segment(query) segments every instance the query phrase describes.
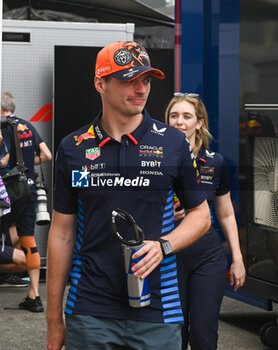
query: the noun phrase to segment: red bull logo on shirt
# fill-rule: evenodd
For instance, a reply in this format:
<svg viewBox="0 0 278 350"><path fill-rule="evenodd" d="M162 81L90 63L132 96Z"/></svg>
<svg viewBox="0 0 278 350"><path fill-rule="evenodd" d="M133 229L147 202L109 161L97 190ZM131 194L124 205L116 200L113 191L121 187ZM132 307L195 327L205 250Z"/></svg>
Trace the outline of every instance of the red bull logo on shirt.
<svg viewBox="0 0 278 350"><path fill-rule="evenodd" d="M19 123L17 127L18 132L19 131L23 131L28 130L28 128L26 124L23 124Z"/></svg>
<svg viewBox="0 0 278 350"><path fill-rule="evenodd" d="M158 146L144 145L140 145L139 154L141 156L145 156L152 157L150 156L156 157L163 158L163 146Z"/></svg>
<svg viewBox="0 0 278 350"><path fill-rule="evenodd" d="M248 127L251 128L256 127L260 127L261 125L257 120L253 119L254 120L249 120L248 123Z"/></svg>
<svg viewBox="0 0 278 350"><path fill-rule="evenodd" d="M19 139L32 138L33 134L31 130L30 130L26 124L21 124L20 122L17 126L18 135Z"/></svg>
<svg viewBox="0 0 278 350"><path fill-rule="evenodd" d="M74 136L75 141L77 141L76 146L79 146L82 142L83 140L87 140L93 138L95 138L95 135L93 125L88 129L88 131L78 136Z"/></svg>

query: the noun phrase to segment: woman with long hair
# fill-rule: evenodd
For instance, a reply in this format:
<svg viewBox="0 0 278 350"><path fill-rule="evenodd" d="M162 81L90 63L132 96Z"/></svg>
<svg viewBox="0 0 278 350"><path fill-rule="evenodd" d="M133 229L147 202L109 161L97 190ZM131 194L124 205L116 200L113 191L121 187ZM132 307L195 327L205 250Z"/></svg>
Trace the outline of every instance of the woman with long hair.
<svg viewBox="0 0 278 350"><path fill-rule="evenodd" d="M212 225L208 232L197 241L177 254L179 280L184 318L185 322L182 332L183 343L182 348L186 350L189 342L192 350L217 350L218 328L218 318L221 304L227 280L227 258L219 235L213 227L213 215L212 217ZM167 107L165 115L165 122L183 132L190 143L194 157L194 165L197 169L197 180L200 184L200 190L207 192L207 199L211 209L214 205L216 215L229 245L232 258L230 269L230 284L234 286L235 291L244 284L246 274L240 249L238 230L231 198L228 172L222 154L210 151L209 144L212 138L209 131L207 111L199 95L191 93L176 93ZM185 210L181 208L178 199L174 205L174 217L177 222L183 218L186 214Z"/></svg>

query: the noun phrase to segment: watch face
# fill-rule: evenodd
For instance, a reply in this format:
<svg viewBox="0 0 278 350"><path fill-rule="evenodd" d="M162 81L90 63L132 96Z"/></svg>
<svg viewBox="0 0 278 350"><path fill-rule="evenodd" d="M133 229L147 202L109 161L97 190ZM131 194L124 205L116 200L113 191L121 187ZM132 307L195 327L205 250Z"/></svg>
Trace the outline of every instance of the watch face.
<svg viewBox="0 0 278 350"><path fill-rule="evenodd" d="M172 253L172 249L171 245L169 241L164 242L162 243L163 247L164 253L166 256Z"/></svg>

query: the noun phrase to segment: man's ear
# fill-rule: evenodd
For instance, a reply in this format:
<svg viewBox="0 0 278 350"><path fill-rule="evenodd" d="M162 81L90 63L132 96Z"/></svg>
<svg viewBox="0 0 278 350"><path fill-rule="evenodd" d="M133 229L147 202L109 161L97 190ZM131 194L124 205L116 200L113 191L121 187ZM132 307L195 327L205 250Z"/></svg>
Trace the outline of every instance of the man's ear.
<svg viewBox="0 0 278 350"><path fill-rule="evenodd" d="M98 93L103 93L103 86L104 80L97 76L95 76L94 81L94 83L96 91L100 92Z"/></svg>

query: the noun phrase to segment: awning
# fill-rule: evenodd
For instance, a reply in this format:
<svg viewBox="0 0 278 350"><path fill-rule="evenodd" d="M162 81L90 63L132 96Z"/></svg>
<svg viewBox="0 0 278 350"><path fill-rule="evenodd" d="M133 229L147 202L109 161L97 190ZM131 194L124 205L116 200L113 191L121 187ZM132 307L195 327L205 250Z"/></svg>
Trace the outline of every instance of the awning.
<svg viewBox="0 0 278 350"><path fill-rule="evenodd" d="M51 10L53 15L53 10L60 13L71 13L88 18L93 18L102 23L124 23L131 22L138 26L163 25L173 27L175 22L173 18L147 5L141 1L137 0L68 0L29 0L28 5L25 6L26 9ZM15 9L22 7L23 3L22 0L14 1L11 9L9 0L4 0L4 9L9 8L14 15L16 13ZM30 10L29 12L30 18L24 18L27 19L34 19ZM7 18L6 14L4 10L4 18Z"/></svg>

